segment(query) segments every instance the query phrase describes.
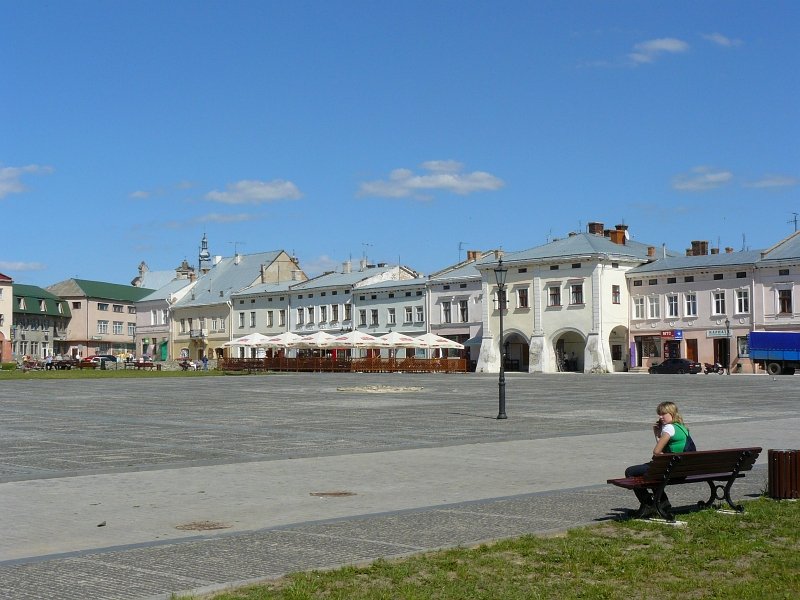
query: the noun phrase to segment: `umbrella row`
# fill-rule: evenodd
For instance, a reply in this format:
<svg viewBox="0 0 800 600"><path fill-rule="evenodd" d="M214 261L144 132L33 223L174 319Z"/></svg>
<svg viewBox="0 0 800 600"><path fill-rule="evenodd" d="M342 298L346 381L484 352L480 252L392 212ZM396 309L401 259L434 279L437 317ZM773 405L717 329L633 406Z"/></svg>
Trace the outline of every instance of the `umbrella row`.
<svg viewBox="0 0 800 600"><path fill-rule="evenodd" d="M382 336L373 336L367 333L354 330L338 336L319 331L309 335L301 335L290 332L285 332L272 337L257 333L250 334L227 342L223 346L247 346L251 347L312 349L319 348L411 348L438 349L463 349L464 345L432 333L428 333L415 337L395 332L391 332Z"/></svg>

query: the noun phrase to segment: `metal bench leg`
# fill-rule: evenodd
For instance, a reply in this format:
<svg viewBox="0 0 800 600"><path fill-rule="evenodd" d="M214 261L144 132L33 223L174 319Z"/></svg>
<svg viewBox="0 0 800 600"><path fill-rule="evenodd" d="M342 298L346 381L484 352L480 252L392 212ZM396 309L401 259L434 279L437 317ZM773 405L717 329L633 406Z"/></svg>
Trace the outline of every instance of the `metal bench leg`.
<svg viewBox="0 0 800 600"><path fill-rule="evenodd" d="M710 496L708 500L698 502L698 506L705 508L711 507L720 508L723 500L734 510L738 512L744 512L744 507L740 504L738 505L734 504L730 495L730 491L735 479L729 479L725 484L709 481L707 482L710 489Z"/></svg>

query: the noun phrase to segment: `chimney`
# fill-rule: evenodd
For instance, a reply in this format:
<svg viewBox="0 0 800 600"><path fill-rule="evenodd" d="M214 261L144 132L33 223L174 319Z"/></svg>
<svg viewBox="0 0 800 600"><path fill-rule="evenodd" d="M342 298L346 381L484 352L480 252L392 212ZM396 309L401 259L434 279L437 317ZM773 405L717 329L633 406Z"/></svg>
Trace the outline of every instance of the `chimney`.
<svg viewBox="0 0 800 600"><path fill-rule="evenodd" d="M711 248L711 252L710 250L711 255L715 255L719 254L719 248Z"/></svg>
<svg viewBox="0 0 800 600"><path fill-rule="evenodd" d="M573 237L577 235L577 233L575 232L569 232L568 237Z"/></svg>
<svg viewBox="0 0 800 600"><path fill-rule="evenodd" d="M603 235L604 228L603 223L597 222L588 222L588 233L598 235Z"/></svg>
<svg viewBox="0 0 800 600"><path fill-rule="evenodd" d="M611 231L613 231L609 229L605 229L603 232L603 236L607 238L610 238L611 236Z"/></svg>
<svg viewBox="0 0 800 600"><path fill-rule="evenodd" d="M240 264L241 260L241 255L237 253L236 253L234 257L234 264L236 265Z"/></svg>
<svg viewBox="0 0 800 600"><path fill-rule="evenodd" d="M495 259L499 259L498 260L504 256L504 254L503 250L494 250L494 253Z"/></svg>
<svg viewBox="0 0 800 600"><path fill-rule="evenodd" d="M656 249L654 246L648 246L647 251L647 256L650 257L655 257L655 253Z"/></svg>
<svg viewBox="0 0 800 600"><path fill-rule="evenodd" d="M614 227L618 230L627 231L628 227L627 225L623 224L618 224Z"/></svg>
<svg viewBox="0 0 800 600"><path fill-rule="evenodd" d="M349 260L348 260L343 262L342 269L342 273L347 274L351 273L352 267L351 261Z"/></svg>
<svg viewBox="0 0 800 600"><path fill-rule="evenodd" d="M708 254L708 241L702 241L696 240L691 242L692 248L692 256L704 256Z"/></svg>
<svg viewBox="0 0 800 600"><path fill-rule="evenodd" d="M685 252L685 255L688 256L694 256L694 254L693 249L689 248L687 248Z"/></svg>
<svg viewBox="0 0 800 600"><path fill-rule="evenodd" d="M610 231L610 239L612 243L620 245L625 245L625 232L622 230L616 229Z"/></svg>
<svg viewBox="0 0 800 600"><path fill-rule="evenodd" d="M477 260L478 255L480 251L474 250L468 250L467 253L467 261L473 261Z"/></svg>
<svg viewBox="0 0 800 600"><path fill-rule="evenodd" d="M366 258L362 258L360 261L360 271L362 271L366 270L368 263Z"/></svg>
<svg viewBox="0 0 800 600"><path fill-rule="evenodd" d="M260 268L260 272L261 282L263 284L267 283L267 279L266 266L265 264L261 264Z"/></svg>
<svg viewBox="0 0 800 600"><path fill-rule="evenodd" d="M725 247L725 252L726 254L730 254L734 252L734 248L730 247Z"/></svg>

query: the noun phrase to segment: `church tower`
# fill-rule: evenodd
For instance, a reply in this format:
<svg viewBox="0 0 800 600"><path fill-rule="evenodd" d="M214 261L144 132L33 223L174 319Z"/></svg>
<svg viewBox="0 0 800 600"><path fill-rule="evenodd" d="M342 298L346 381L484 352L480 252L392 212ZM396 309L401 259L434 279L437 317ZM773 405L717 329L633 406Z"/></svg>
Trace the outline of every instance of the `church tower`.
<svg viewBox="0 0 800 600"><path fill-rule="evenodd" d="M208 272L211 267L211 256L208 247L208 242L206 234L204 233L201 243L198 259L198 272L202 275Z"/></svg>

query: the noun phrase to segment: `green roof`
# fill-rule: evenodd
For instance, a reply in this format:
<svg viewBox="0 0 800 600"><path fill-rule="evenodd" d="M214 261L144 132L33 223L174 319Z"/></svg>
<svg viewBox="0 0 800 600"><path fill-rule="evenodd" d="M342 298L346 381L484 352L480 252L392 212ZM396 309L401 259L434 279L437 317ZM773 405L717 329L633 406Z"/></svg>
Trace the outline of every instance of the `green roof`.
<svg viewBox="0 0 800 600"><path fill-rule="evenodd" d="M153 289L96 281L77 279L70 279L48 287L49 291L62 297L69 297L84 296L88 298L111 300L126 302L136 302L152 293Z"/></svg>
<svg viewBox="0 0 800 600"><path fill-rule="evenodd" d="M70 318L71 314L68 302L51 293L46 290L36 286L21 284L12 284L14 300L13 312L32 315L46 315L56 317L61 317ZM20 308L20 300L24 300L24 308ZM59 303L62 307L59 311Z"/></svg>

